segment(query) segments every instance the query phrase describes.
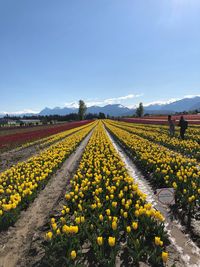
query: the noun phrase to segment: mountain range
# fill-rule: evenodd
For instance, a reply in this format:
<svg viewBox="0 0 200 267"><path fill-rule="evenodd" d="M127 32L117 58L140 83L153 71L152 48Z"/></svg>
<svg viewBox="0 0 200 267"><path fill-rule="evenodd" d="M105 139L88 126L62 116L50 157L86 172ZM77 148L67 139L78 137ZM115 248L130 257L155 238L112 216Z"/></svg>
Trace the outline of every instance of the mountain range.
<svg viewBox="0 0 200 267"><path fill-rule="evenodd" d="M200 111L200 96L195 96L197 97L189 98L185 98L166 104L153 104L146 106L144 106L144 113L155 114L172 114L176 112L181 112L185 111L196 110L196 109ZM124 106L120 104L110 104L102 107L98 106L92 106L87 108L87 113L94 113L99 114L97 113L102 112L111 116L127 116L135 114L136 108L129 108ZM46 107L37 114L21 114L21 116L26 115L26 116L37 115L66 115L72 113L77 113L79 109L75 108L65 107L64 108L56 107L51 109L51 108ZM6 116L1 114L0 114L2 116Z"/></svg>
<svg viewBox="0 0 200 267"><path fill-rule="evenodd" d="M200 96L195 96L197 97L189 98L184 98L180 100L178 100L168 104L153 104L146 106L144 106L144 113L155 114L164 114L187 111L193 110L197 109L200 110ZM87 108L87 113L94 113L99 114L97 113L102 112L111 116L126 116L135 114L136 108L129 108L124 106L120 104L110 104L102 107L98 106L92 106ZM48 108L43 109L39 114L40 115L65 115L71 113L77 113L79 109L66 107L62 108L57 107L52 109Z"/></svg>

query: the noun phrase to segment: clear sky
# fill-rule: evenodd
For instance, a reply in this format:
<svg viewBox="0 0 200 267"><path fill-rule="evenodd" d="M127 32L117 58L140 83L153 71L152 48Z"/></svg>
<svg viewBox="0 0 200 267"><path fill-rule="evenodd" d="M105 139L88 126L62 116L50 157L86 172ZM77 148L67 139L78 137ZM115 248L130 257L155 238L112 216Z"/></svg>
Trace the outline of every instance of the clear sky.
<svg viewBox="0 0 200 267"><path fill-rule="evenodd" d="M8 112L28 110L39 111L46 106L51 107L68 105L80 99L85 100L89 105L94 104L118 103L131 106L141 101L145 103L181 98L187 95L200 95L200 0L194 0L58 0L35 0L31 1L23 0L0 0L0 112L6 111Z"/></svg>

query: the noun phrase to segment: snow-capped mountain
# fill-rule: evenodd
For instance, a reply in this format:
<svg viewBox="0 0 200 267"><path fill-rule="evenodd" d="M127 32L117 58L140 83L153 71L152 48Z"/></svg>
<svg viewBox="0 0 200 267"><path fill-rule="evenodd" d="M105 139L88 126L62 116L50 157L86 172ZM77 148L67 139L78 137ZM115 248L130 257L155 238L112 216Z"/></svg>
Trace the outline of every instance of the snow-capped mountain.
<svg viewBox="0 0 200 267"><path fill-rule="evenodd" d="M166 104L161 103L157 103L144 106L144 113L155 114L165 114L178 112L194 110L199 110L200 112L200 96L194 96L196 97L192 97L184 98L180 100L173 101ZM124 116L133 115L135 112L136 108L129 108L120 104L110 104L102 107L100 106L91 106L87 108L87 113L93 113L97 114L100 112L102 112L111 116ZM74 102L73 105L67 107L59 108L61 107L49 108L47 107L42 110L38 113L37 114L29 113L15 113L17 114L11 113L11 115L21 116L26 115L26 116L30 115L66 115L72 113L76 113L78 112L78 108L76 106ZM5 113L0 113L0 117L6 116L5 115Z"/></svg>

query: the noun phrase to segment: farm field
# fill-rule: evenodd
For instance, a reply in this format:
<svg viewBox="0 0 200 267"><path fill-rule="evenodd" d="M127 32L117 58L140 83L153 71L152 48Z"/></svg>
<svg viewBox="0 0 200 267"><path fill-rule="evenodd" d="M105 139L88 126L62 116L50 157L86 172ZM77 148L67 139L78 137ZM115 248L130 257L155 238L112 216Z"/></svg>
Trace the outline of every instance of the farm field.
<svg viewBox="0 0 200 267"><path fill-rule="evenodd" d="M1 206L0 215L1 213L0 222L0 230L4 229L13 224L16 220L21 209L24 209L32 200L36 195L41 186L43 186L49 177L75 149L92 128L93 124L88 127L84 127L81 131L68 136L61 141L57 143L52 145L45 150L23 162L20 162L9 169L8 169L0 174L1 183L0 188L1 196L1 200L0 204Z"/></svg>
<svg viewBox="0 0 200 267"><path fill-rule="evenodd" d="M195 217L195 214L199 212L200 179L199 178L200 173L199 168L199 164L196 158L199 159L199 149L196 150L196 146L198 149L198 143L190 143L187 156L176 151L185 151L187 148L184 140L178 140L176 137L171 139L174 140L173 144L166 136L166 134L153 135L153 131L148 132L136 129L133 127L126 127L123 123L107 122L106 126L118 140L122 146L131 153L134 158L134 161L142 168L144 172L149 172L149 178L156 187L171 187L175 189L175 198L176 202L175 205L178 212L178 209L184 210L184 216L187 216L188 223L190 227L192 217ZM173 149L168 149L169 146Z"/></svg>
<svg viewBox="0 0 200 267"><path fill-rule="evenodd" d="M198 161L200 158L200 126L199 129L189 129L186 133L185 140L181 140L179 137L179 129L176 129L175 135L174 138L170 138L168 131L168 127L161 127L138 125L127 123L122 122L118 123L116 122L112 125L114 125L129 132L149 140L149 141L153 141L155 143L159 144L176 151L187 155L188 157L197 159Z"/></svg>
<svg viewBox="0 0 200 267"><path fill-rule="evenodd" d="M0 180L0 267L25 266L119 266L178 266L189 266L196 267L200 265L200 127L188 127L185 140L180 140L177 132L174 138L169 138L167 125L149 125L122 121L102 120L71 124L72 127L47 136L42 135L36 140L25 141L14 150L8 151L10 158L1 165ZM162 188L173 188L175 204L166 206L160 203L154 192ZM17 157L21 152L24 156L19 159Z"/></svg>
<svg viewBox="0 0 200 267"><path fill-rule="evenodd" d="M63 1L12 1L1 1L0 84L0 267L200 267L200 74L200 14L200 0L140 1Z"/></svg>
<svg viewBox="0 0 200 267"><path fill-rule="evenodd" d="M128 118L120 119L123 121L135 123L151 124L158 125L164 125L168 124L167 120L167 116L146 116L142 118ZM198 114L196 115L184 115L184 117L189 123L192 127L194 127L200 125L200 115ZM180 115L173 115L173 118L176 122L177 125L180 118Z"/></svg>
<svg viewBox="0 0 200 267"><path fill-rule="evenodd" d="M83 125L88 123L90 121L78 121L80 122L66 123L59 125L46 125L42 126L26 127L18 127L3 129L5 128L0 128L0 152L2 152L22 145L28 142L32 142L41 138L43 138L57 133Z"/></svg>
<svg viewBox="0 0 200 267"><path fill-rule="evenodd" d="M7 168L12 166L12 165L24 160L25 160L42 150L46 148L52 144L60 141L66 137L80 130L85 127L87 127L90 123L90 121L85 121L82 123L77 123L70 125L70 127L68 125L69 130L62 131L56 134L52 134L52 135L42 138L38 139L34 141L27 142L21 145L14 149L1 153L0 158L0 172L1 172ZM73 127L73 126L74 124L74 128L70 128ZM83 126L78 126L81 125Z"/></svg>

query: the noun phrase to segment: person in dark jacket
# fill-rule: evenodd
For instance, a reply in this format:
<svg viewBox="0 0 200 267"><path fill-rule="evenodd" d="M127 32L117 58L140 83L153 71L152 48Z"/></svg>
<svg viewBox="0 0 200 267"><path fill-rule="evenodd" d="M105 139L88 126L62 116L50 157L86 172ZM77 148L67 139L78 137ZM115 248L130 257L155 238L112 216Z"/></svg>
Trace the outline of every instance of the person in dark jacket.
<svg viewBox="0 0 200 267"><path fill-rule="evenodd" d="M172 119L171 115L168 115L169 130L169 134L172 138L174 136L175 132L175 121L173 120Z"/></svg>
<svg viewBox="0 0 200 267"><path fill-rule="evenodd" d="M184 139L185 132L188 127L188 123L183 117L182 115L181 117L178 125L180 128L180 138L183 139Z"/></svg>

